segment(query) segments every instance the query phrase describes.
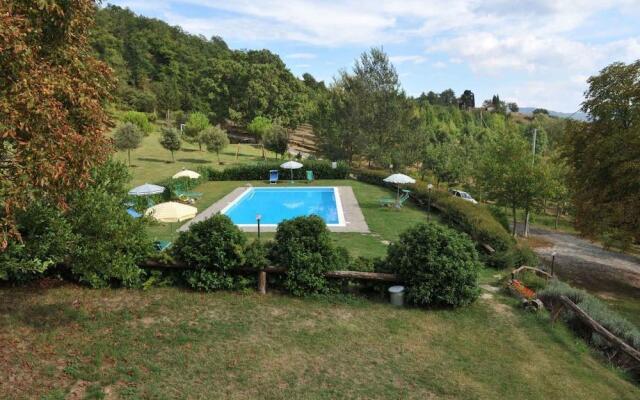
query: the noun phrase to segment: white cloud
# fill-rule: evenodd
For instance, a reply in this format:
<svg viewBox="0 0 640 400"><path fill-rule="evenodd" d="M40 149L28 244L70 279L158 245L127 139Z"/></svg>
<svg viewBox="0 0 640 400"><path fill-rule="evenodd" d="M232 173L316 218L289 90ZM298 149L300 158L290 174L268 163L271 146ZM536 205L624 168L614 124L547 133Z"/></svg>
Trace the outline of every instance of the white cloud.
<svg viewBox="0 0 640 400"><path fill-rule="evenodd" d="M420 64L424 63L426 61L426 57L425 57L421 55L398 55L394 56L390 56L389 59L392 63L397 64L407 63Z"/></svg>
<svg viewBox="0 0 640 400"><path fill-rule="evenodd" d="M285 56L285 58L292 59L315 59L316 57L316 55L312 53L292 53L294 54L289 54Z"/></svg>

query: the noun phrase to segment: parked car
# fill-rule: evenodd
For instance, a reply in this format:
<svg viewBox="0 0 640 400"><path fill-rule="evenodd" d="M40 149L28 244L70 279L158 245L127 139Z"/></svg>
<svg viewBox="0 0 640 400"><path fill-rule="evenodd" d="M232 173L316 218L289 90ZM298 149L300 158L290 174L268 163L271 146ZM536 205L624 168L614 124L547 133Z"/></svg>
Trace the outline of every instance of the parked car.
<svg viewBox="0 0 640 400"><path fill-rule="evenodd" d="M450 191L453 196L460 198L463 200L468 201L474 204L478 204L478 203L471 195L466 192L458 190L452 189Z"/></svg>

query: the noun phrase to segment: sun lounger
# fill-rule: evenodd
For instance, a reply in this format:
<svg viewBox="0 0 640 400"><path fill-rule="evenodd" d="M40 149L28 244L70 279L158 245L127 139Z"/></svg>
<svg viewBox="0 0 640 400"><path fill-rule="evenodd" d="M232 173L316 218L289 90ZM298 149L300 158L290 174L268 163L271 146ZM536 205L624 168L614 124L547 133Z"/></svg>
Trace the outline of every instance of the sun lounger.
<svg viewBox="0 0 640 400"><path fill-rule="evenodd" d="M269 173L269 183L272 184L277 184L279 177L279 171L277 170L270 170Z"/></svg>

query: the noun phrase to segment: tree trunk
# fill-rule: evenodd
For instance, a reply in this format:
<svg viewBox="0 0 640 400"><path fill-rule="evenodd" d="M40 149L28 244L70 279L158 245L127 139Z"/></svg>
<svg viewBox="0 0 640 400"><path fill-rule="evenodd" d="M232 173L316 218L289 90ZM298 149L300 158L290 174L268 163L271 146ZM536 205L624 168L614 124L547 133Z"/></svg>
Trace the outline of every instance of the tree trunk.
<svg viewBox="0 0 640 400"><path fill-rule="evenodd" d="M525 209L525 216L524 233L523 231L524 237L528 237L529 229L529 223L530 213L528 205Z"/></svg>
<svg viewBox="0 0 640 400"><path fill-rule="evenodd" d="M202 149L202 143L198 143L199 147L199 150L201 153Z"/></svg>
<svg viewBox="0 0 640 400"><path fill-rule="evenodd" d="M261 143L262 156L263 160L266 160L266 157L264 145L265 144Z"/></svg>
<svg viewBox="0 0 640 400"><path fill-rule="evenodd" d="M512 207L513 225L513 229L512 233L514 237L517 235L517 222L516 211L516 207L514 204Z"/></svg>
<svg viewBox="0 0 640 400"><path fill-rule="evenodd" d="M220 152L216 152L219 165L220 164L221 164L219 153Z"/></svg>
<svg viewBox="0 0 640 400"><path fill-rule="evenodd" d="M558 226L560 214L561 209L559 204L558 203L556 210L555 226L554 227L556 231L558 228Z"/></svg>
<svg viewBox="0 0 640 400"><path fill-rule="evenodd" d="M130 153L130 149L127 150L128 154L128 159L129 167L131 167L131 160Z"/></svg>
<svg viewBox="0 0 640 400"><path fill-rule="evenodd" d="M173 162L175 163L174 151L171 151L172 161Z"/></svg>

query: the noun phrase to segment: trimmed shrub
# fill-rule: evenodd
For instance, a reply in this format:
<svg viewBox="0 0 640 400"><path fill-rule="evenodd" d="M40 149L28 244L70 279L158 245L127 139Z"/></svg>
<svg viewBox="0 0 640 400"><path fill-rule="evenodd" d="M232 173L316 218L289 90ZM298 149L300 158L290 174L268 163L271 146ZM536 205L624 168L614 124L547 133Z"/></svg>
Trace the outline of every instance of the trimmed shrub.
<svg viewBox="0 0 640 400"><path fill-rule="evenodd" d="M199 170L209 181L226 181L267 180L269 177L269 170L279 170L280 180L286 180L290 179L291 171L279 168L283 161L269 161L251 164L231 166L222 170L218 170L211 168L204 168ZM331 163L324 161L311 161L307 160L303 162L304 167L293 171L293 178L296 180L306 180L306 170L313 170L315 179L343 179L347 178L349 170L345 163L338 163L336 169L331 168Z"/></svg>
<svg viewBox="0 0 640 400"><path fill-rule="evenodd" d="M282 222L278 226L271 257L276 263L288 269L284 282L285 288L295 295L300 296L310 294L320 294L329 292L329 285L322 273L338 269L348 264L348 254L343 250L339 250L333 245L324 221L319 216L310 216L308 217L300 217Z"/></svg>
<svg viewBox="0 0 640 400"><path fill-rule="evenodd" d="M149 122L147 114L142 112L132 111L128 111L123 114L121 118L123 123L131 123L135 125L143 132L146 137L150 134L153 129L153 125Z"/></svg>
<svg viewBox="0 0 640 400"><path fill-rule="evenodd" d="M399 240L389 246L386 261L390 270L399 275L401 279L407 286L407 298L409 302L419 305L443 305L456 307L469 304L475 300L479 294L478 275L481 265L478 254L472 241L465 235L454 230L432 222L419 224L401 234Z"/></svg>
<svg viewBox="0 0 640 400"><path fill-rule="evenodd" d="M269 253L269 244L266 244L256 239L252 242L246 247L245 252L246 266L251 267L257 269L261 269L270 266L270 261L268 257Z"/></svg>
<svg viewBox="0 0 640 400"><path fill-rule="evenodd" d="M229 289L241 287L248 283L244 280L229 273L231 271L244 265L245 260L244 253L244 248L246 241L246 237L232 222L226 215L217 214L203 221L191 225L189 231L181 232L173 247L173 253L176 258L184 263L189 268L184 273L185 280L194 289L209 291L221 289Z"/></svg>
<svg viewBox="0 0 640 400"><path fill-rule="evenodd" d="M545 289L541 290L538 295L544 302L553 301L563 295L567 297L595 320L611 332L639 351L640 349L640 330L630 322L612 310L604 303L583 290L577 289L557 280L552 280ZM576 317L574 313L569 310L563 312L563 317L568 324L580 335L584 337L599 349L606 351L614 351L607 342L596 333L585 327Z"/></svg>

